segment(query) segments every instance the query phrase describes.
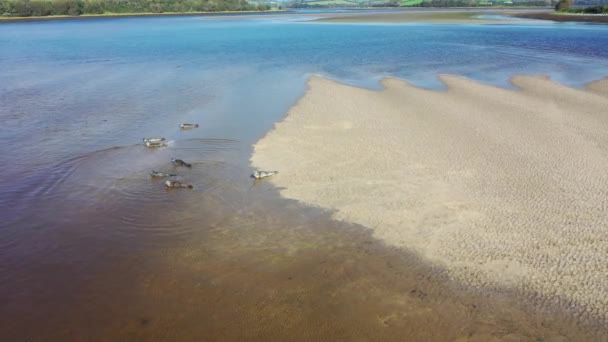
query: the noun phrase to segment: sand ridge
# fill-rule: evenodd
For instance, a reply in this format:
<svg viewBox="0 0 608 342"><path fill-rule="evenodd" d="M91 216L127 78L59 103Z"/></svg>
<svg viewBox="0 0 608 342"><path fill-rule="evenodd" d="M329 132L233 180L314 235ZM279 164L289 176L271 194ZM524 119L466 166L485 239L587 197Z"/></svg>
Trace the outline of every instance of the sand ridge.
<svg viewBox="0 0 608 342"><path fill-rule="evenodd" d="M608 78L605 78L600 80L592 82L587 85L585 89L592 92L596 93L600 95L608 96Z"/></svg>
<svg viewBox="0 0 608 342"><path fill-rule="evenodd" d="M595 82L586 90L568 88L543 77L517 76L512 81L519 90L509 90L479 83L457 76L441 75L440 79L448 86L445 91L421 89L396 79L383 79L384 91L373 91L345 85L319 77L310 78L308 92L289 112L285 119L255 145L251 163L257 168L281 170L271 181L280 189L282 196L332 210L334 218L361 224L374 230L374 236L389 244L409 249L447 269L451 276L466 285L490 290L508 287L528 296L540 308L558 307L572 310L579 317L608 322L608 173L608 95L605 81Z"/></svg>

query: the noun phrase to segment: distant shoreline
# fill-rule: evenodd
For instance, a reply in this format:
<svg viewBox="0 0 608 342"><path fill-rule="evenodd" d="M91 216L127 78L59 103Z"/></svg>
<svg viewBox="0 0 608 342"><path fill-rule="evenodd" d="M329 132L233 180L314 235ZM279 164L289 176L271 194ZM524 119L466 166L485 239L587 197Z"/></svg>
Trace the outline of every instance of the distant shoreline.
<svg viewBox="0 0 608 342"><path fill-rule="evenodd" d="M228 11L206 12L182 12L176 13L172 12L168 13L139 13L111 14L91 15L69 16L43 16L21 17L0 17L0 24L4 23L25 22L45 21L66 20L97 19L125 18L148 17L168 17L191 16L217 16L228 15L251 14L271 14L284 12L288 12L288 10L277 10L255 11Z"/></svg>
<svg viewBox="0 0 608 342"><path fill-rule="evenodd" d="M502 15L506 17L517 16L519 11L526 11L522 13L531 13L532 9L495 9L462 8L458 9L410 10L388 12L348 13L342 13L320 18L315 20L320 22L349 23L433 23L456 24L486 24L511 23L515 21L507 17L502 20L496 19L486 19L479 16L486 14L493 14ZM535 10L539 12L544 10Z"/></svg>
<svg viewBox="0 0 608 342"><path fill-rule="evenodd" d="M512 16L520 18L531 19L547 20L561 22L580 22L603 23L608 23L608 15L577 14L565 14L553 12L541 12L539 13L530 13L512 14Z"/></svg>

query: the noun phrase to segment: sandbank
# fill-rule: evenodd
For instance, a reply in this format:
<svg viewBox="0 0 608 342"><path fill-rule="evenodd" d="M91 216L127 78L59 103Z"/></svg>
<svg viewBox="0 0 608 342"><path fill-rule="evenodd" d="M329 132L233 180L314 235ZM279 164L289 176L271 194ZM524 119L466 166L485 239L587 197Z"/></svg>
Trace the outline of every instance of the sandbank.
<svg viewBox="0 0 608 342"><path fill-rule="evenodd" d="M549 12L532 12L528 13L517 13L513 14L513 16L525 19L530 19L549 20L559 22L580 22L603 23L608 23L608 15L600 14L579 14L571 13Z"/></svg>
<svg viewBox="0 0 608 342"><path fill-rule="evenodd" d="M341 14L335 14L317 19L316 21L322 22L345 23L434 23L457 24L493 24L518 23L526 22L519 19L505 17L513 14L522 13L522 10L503 10L497 9L493 10L481 9L462 9L441 9L407 10L396 10L392 12L368 12ZM483 17L483 15L504 15L505 19L488 19ZM536 13L536 10L531 13Z"/></svg>
<svg viewBox="0 0 608 342"><path fill-rule="evenodd" d="M307 92L280 123L254 146L252 165L257 168L279 170L279 174L270 179L284 197L332 211L334 219L360 224L373 230L373 236L392 246L414 252L425 260L445 268L451 277L464 286L491 291L509 290L522 295L537 308L566 310L579 318L608 323L608 172L608 80L595 82L586 89L573 89L554 82L545 77L518 76L511 81L519 90L509 90L479 83L460 77L444 75L440 79L448 86L445 92L421 89L396 79L384 79L382 92L344 85L321 77L311 77Z"/></svg>

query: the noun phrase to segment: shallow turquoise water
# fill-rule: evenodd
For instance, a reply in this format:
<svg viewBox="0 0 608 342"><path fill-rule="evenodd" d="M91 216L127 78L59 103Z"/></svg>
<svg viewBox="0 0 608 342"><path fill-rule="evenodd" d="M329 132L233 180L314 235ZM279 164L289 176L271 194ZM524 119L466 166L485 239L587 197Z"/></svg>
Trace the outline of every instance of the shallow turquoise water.
<svg viewBox="0 0 608 342"><path fill-rule="evenodd" d="M31 284L47 281L48 264L70 266L62 271L63 279L85 274L100 259L110 263L135 250L145 249L148 243L161 246L167 237L186 236L193 231L192 217L176 222L157 222L158 216L148 214L179 204L181 194L167 193L158 182L150 182L146 175L150 169L169 168L167 161L175 156L199 163L188 176L196 190L186 196L192 201L214 189L244 189L250 186L247 161L252 144L275 124L305 91L307 77L316 73L360 86L378 88L378 80L384 76L397 76L422 87L441 88L436 75L447 72L506 87L514 74L545 74L574 88L608 75L608 26L597 25L549 23L508 25L386 24L332 24L301 22L299 17L250 16L245 18L203 17L112 19L1 24L0 29L0 157L4 172L0 180L0 215L0 295L4 298L27 291L45 293ZM167 136L171 147L161 151L149 151L139 145L143 136ZM200 122L200 129L182 132L176 126L181 122Z"/></svg>
<svg viewBox="0 0 608 342"><path fill-rule="evenodd" d="M108 147L126 144L141 135L167 133L159 125L193 117L212 123L211 129L219 136L252 142L268 129L302 93L307 75L318 73L350 83L374 87L378 78L387 75L401 77L424 87L441 87L436 79L437 73L451 73L505 86L512 74L546 74L563 83L574 86L608 75L608 27L599 25L563 24L516 25L374 25L302 23L288 17L276 18L255 17L246 19L186 17L182 18L147 18L4 24L0 28L0 103L0 119L8 124L0 137L5 145L32 139L32 147L37 148L36 134L45 134L50 129L81 131L84 125L92 126L89 139L78 137L79 147L86 151L99 146ZM11 147L0 152L4 158L19 158L20 148ZM99 119L109 119L105 127L96 123Z"/></svg>

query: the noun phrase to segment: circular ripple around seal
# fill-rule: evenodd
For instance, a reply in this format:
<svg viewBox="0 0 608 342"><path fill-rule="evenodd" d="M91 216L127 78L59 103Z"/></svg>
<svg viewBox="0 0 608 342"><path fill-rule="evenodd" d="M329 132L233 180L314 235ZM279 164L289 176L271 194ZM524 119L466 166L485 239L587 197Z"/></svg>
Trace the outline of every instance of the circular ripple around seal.
<svg viewBox="0 0 608 342"><path fill-rule="evenodd" d="M238 150L238 141L225 139L192 139L181 141L172 141L167 148L158 150L164 157L153 165L148 164L126 177L115 179L111 187L114 200L112 211L118 214L119 221L114 232L120 238L143 236L153 239L172 238L185 236L204 226L212 208L221 206L223 193L234 188L228 175L235 172L231 160L236 157L234 152ZM150 170L162 171L177 174L175 178L187 184L193 185L194 189L167 189L164 185L165 178L153 178L148 175ZM192 164L193 168L177 167L170 164L169 160L174 157L181 158ZM196 203L196 208L192 209L192 203Z"/></svg>
<svg viewBox="0 0 608 342"><path fill-rule="evenodd" d="M9 214L4 215L6 224L17 223L32 217L47 223L43 229L49 230L61 228L85 236L122 243L145 243L160 238L185 236L198 227L205 220L198 213L184 212L183 208L191 206L184 204L199 203L219 207L221 193L235 189L230 176L242 171L231 171L235 166L230 163L237 158L238 142L225 139L191 139L183 141L173 141L166 148L150 149L140 144L106 149L74 157L49 165L42 165L37 169L31 169L20 177L19 182L2 184L7 189L6 196L0 197L0 202ZM195 189L167 189L164 185L165 178L156 179L149 176L151 170L176 173L180 181L193 185ZM2 245L11 248L25 231L21 230L12 230L4 234ZM172 157L181 158L193 164L192 168L174 167L170 162Z"/></svg>

